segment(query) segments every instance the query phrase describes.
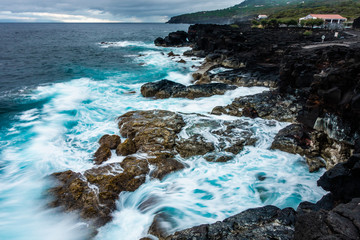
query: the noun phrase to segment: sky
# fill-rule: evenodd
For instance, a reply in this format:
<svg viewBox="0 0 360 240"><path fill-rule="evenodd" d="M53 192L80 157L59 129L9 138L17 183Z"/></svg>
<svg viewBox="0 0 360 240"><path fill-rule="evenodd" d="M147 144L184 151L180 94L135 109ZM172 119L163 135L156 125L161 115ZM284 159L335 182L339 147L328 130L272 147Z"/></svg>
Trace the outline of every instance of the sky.
<svg viewBox="0 0 360 240"><path fill-rule="evenodd" d="M172 16L193 12L219 9L228 8L243 1L241 0L156 0L65 0L0 0L0 22L166 22Z"/></svg>

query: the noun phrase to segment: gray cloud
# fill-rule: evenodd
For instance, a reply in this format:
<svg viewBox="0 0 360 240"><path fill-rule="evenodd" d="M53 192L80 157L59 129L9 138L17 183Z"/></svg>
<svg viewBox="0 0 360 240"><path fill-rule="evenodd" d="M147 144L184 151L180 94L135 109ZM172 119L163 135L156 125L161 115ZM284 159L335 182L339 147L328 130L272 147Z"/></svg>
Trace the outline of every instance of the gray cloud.
<svg viewBox="0 0 360 240"><path fill-rule="evenodd" d="M75 1L71 0L48 0L44 1L34 0L0 0L0 20L3 21L85 21L118 21L122 22L127 21L140 21L144 22L151 21L166 21L169 17L185 13L226 8L241 2L243 0L226 0L220 1L198 0L107 0L79 0Z"/></svg>

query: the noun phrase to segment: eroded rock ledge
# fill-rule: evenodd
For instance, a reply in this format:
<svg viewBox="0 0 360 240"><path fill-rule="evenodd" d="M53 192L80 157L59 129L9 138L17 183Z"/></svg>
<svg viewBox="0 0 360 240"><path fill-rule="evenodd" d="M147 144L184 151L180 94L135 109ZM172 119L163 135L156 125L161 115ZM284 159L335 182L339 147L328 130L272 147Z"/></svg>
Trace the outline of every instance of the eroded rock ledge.
<svg viewBox="0 0 360 240"><path fill-rule="evenodd" d="M144 84L141 88L141 92L144 97L153 97L161 99L173 97L174 98L187 98L191 99L203 97L207 97L215 95L223 95L227 91L236 89L236 86L229 85L221 83L213 83L197 85L193 85L187 86L164 79L159 81Z"/></svg>
<svg viewBox="0 0 360 240"><path fill-rule="evenodd" d="M230 160L247 145L253 145L256 141L254 134L251 130L251 126L244 120L231 121L215 120L208 117L194 114L185 115L168 111L158 110L151 110L147 111L134 111L126 113L118 118L121 137L126 138L122 143L118 135L104 135L99 141L100 146L94 155L94 163L99 165L88 170L83 173L77 173L70 170L52 174L51 177L56 180L56 185L48 191L53 199L49 206L54 207L60 207L66 212L75 211L79 212L80 217L90 223L93 228L101 227L112 219L111 214L116 208L116 201L122 191L135 191L148 179L162 179L169 173L180 170L185 167L183 163L178 161L177 154L184 158L189 158L196 155L203 155L205 159L209 161L222 162ZM218 139L219 144L216 146L201 135L203 129L208 129L212 129L207 133ZM106 162L114 151L117 155L126 157L120 162L110 163ZM190 124L186 124L184 117L197 119ZM186 132L187 138L180 136L181 130Z"/></svg>

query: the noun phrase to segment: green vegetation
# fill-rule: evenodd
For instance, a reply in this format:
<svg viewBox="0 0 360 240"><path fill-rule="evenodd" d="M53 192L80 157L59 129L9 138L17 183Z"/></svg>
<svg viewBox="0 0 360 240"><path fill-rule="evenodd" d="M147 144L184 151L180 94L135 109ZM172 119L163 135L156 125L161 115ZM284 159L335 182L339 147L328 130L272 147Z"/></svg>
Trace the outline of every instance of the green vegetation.
<svg viewBox="0 0 360 240"><path fill-rule="evenodd" d="M303 35L307 36L311 36L313 32L311 30L307 30L305 31L304 31Z"/></svg>
<svg viewBox="0 0 360 240"><path fill-rule="evenodd" d="M313 14L339 14L345 17L349 20L352 20L360 16L360 0L340 0L336 1L332 0L330 1L316 1L305 4L299 4L290 8L285 9L272 14L271 17L277 19L296 18L300 18L312 13Z"/></svg>
<svg viewBox="0 0 360 240"><path fill-rule="evenodd" d="M312 28L315 26L320 26L324 24L324 20L322 19L310 19L306 20L301 20L300 25L303 26L313 27Z"/></svg>
<svg viewBox="0 0 360 240"><path fill-rule="evenodd" d="M351 20L360 16L360 0L246 0L242 3L226 9L211 11L207 11L181 15L174 17L169 20L170 23L204 23L208 22L217 23L226 23L239 21L243 20L252 19L260 14L264 14L269 15L271 19L277 19L279 23L283 23L287 21L293 20L297 21L301 17L303 17L311 13L334 14L334 13L339 14ZM289 25L293 25L293 21L292 24L286 24Z"/></svg>

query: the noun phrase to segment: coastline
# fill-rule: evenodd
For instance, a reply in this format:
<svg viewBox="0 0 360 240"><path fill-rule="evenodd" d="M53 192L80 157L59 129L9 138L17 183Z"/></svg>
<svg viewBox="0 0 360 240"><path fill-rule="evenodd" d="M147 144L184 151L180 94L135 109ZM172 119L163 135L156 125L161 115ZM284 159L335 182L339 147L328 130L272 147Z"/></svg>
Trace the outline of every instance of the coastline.
<svg viewBox="0 0 360 240"><path fill-rule="evenodd" d="M254 239L264 236L281 239L303 239L313 233L296 231L309 222L309 217L319 218L318 211L325 216L331 215L338 208L348 208L349 198L359 197L357 192L350 192L344 200L337 190L349 188L346 184L354 183L358 173L354 164L336 164L347 160L354 150L357 125L350 126L349 134L337 135L326 123L336 120L336 116L318 111L318 115L308 115L302 121L300 112L314 110L313 106L307 109L310 100L315 101L311 91L312 83L308 78L316 76L316 80L321 81L321 76L306 62L313 57L313 52L303 50L290 35L282 43L276 38L270 40L264 45L258 44L265 39L257 38L264 33L250 31L249 35L244 36L241 29L231 29L225 27L210 25L196 25L189 28L189 34L177 34L169 35L169 44L165 41L161 43L170 46L186 46L193 45L192 51L185 54L206 57L206 61L233 70L211 74L212 68L197 74L192 88L167 83L147 86L149 94L142 92L145 97L165 98L172 97L187 97L191 99L226 93L212 87L221 84L239 87L263 86L272 88L271 92L235 99L231 105L223 107L215 107L212 112L215 115L226 115L241 117L273 119L295 123L283 134L279 133L275 138L278 142L271 148L306 156L310 169L316 171L325 165L329 171L323 175L321 185L333 195L327 195L316 204L302 203L297 210L286 209L282 210L272 207L265 207L247 211L225 220L221 223L215 223L220 232L211 233L212 225L206 225L179 232L172 236L166 236L154 220L149 232L161 239L182 239L197 235L202 239L212 239L212 233L214 239L229 237L233 234ZM93 226L98 227L110 221L109 215L116 208L115 203L120 191L133 191L146 181L146 176L150 171L152 177L161 179L167 174L186 167L173 158L176 153L188 157L195 155L203 155L214 151L214 147L197 135L191 140L176 141L176 136L184 126L183 117L176 113L155 110L130 112L120 117L119 127L122 137L128 138L121 144L117 137L108 136L100 140L99 156L101 162L107 160L111 149L115 149L119 155L130 155L138 151L149 154L144 160L128 157L121 163L111 165L110 169L122 168L125 172L112 178L101 174L102 170L108 171L110 167L98 168L85 172L86 179L99 187L103 193L100 200L107 204L106 209L97 209L98 199L87 187L81 176L69 171L52 175L64 184L51 190L54 195L59 197L76 183L76 187L71 190L73 195L71 199L64 199L53 206L66 206L79 199L78 194L83 197L75 207L67 209L71 211L82 209L85 219L96 219ZM339 100L337 89L320 87L324 101L316 105L331 112L331 104ZM346 177L351 179L333 189L334 184L327 184L336 180L329 179L332 171L337 171L339 165L347 170L339 178L350 171L354 171L353 175ZM303 61L302 67L308 72L297 81L292 81L298 73L291 68ZM237 153L252 143L251 136L247 141L233 144L231 151ZM349 51L347 46L334 46L321 51ZM96 205L82 206L85 191L87 194L86 201L93 201ZM332 157L337 149L343 149L341 156ZM157 166L158 172L151 172L149 164ZM229 229L229 225L234 226L240 223L244 224L236 229ZM330 234L346 234L339 229ZM311 42L322 33L304 41ZM358 156L354 155L351 161L358 162ZM282 34L276 33L272 35L284 38ZM276 47L271 40L280 42ZM317 56L322 57L324 52L318 52ZM253 224L244 230L249 221ZM249 214L258 218L247 218ZM331 220L324 228L332 225ZM265 227L258 228L265 221ZM325 158L325 164L319 157ZM138 128L139 124L146 129ZM346 121L349 116L343 116ZM205 86L205 90L198 90ZM218 39L225 40L219 43Z"/></svg>

